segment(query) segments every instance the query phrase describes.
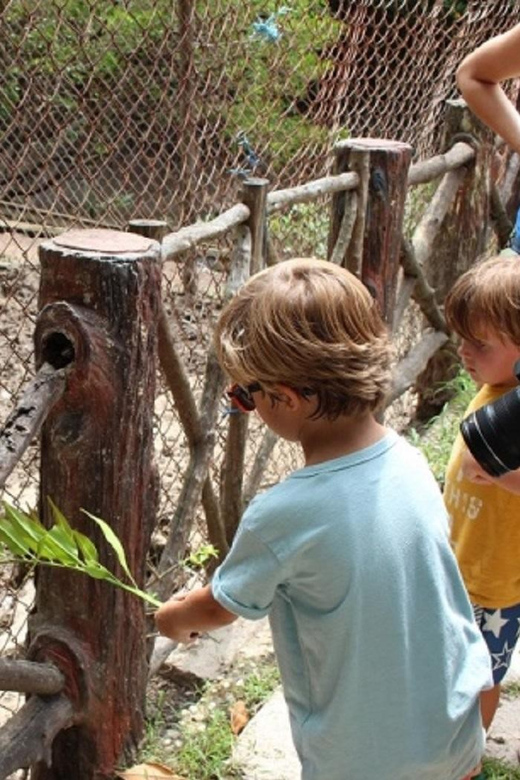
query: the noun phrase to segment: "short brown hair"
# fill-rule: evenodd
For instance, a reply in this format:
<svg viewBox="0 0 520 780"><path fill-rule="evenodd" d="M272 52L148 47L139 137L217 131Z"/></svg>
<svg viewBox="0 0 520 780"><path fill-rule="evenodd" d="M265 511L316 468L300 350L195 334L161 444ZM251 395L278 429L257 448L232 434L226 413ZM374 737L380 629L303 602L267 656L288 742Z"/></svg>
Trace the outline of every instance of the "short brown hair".
<svg viewBox="0 0 520 780"><path fill-rule="evenodd" d="M334 419L343 414L358 414L366 410L374 411L382 406L389 383L392 352L386 328L375 302L366 288L353 274L335 264L313 258L297 258L280 263L253 276L224 309L216 325L215 342L220 363L234 381L244 386L257 381L267 393L274 393L275 384L285 384L297 390L310 390L318 396L318 405L315 416Z"/></svg>
<svg viewBox="0 0 520 780"><path fill-rule="evenodd" d="M498 256L478 263L461 276L455 283L445 302L445 315L449 327L465 340L476 341L484 330L490 329L500 337L506 337L513 343L520 346L520 257L512 256Z"/></svg>

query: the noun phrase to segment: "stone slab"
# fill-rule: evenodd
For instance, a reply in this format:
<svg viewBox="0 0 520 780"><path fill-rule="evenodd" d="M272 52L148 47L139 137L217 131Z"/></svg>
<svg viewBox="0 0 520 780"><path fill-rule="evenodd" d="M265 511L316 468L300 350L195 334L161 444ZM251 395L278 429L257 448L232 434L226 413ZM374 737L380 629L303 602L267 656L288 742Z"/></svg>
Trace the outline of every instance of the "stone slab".
<svg viewBox="0 0 520 780"><path fill-rule="evenodd" d="M272 640L268 620L250 621L239 618L229 625L205 635L192 644L188 645L178 645L168 656L164 663L196 675L204 679L215 679L224 674L231 664L239 658L243 659L252 658L256 659L269 655L272 651Z"/></svg>
<svg viewBox="0 0 520 780"><path fill-rule="evenodd" d="M292 741L288 713L281 689L278 689L248 724L240 735L234 748L231 764L239 768L246 780L300 780L301 768Z"/></svg>

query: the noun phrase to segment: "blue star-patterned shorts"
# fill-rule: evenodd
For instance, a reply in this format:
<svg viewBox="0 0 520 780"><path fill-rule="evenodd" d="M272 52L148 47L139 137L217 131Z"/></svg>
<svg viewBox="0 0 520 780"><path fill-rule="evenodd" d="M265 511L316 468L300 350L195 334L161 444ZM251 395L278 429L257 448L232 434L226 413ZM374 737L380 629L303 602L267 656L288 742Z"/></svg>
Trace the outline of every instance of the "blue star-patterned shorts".
<svg viewBox="0 0 520 780"><path fill-rule="evenodd" d="M520 634L520 604L501 609L489 609L473 604L473 609L476 621L487 644L491 657L493 678L495 685L499 684L509 668L514 649Z"/></svg>

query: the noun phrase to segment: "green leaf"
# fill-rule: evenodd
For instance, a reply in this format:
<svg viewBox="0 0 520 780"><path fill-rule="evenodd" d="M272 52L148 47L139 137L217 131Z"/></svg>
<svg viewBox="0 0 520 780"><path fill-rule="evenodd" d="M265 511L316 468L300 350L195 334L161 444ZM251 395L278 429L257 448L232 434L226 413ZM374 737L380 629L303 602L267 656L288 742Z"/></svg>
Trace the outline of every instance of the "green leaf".
<svg viewBox="0 0 520 780"><path fill-rule="evenodd" d="M61 526L55 525L45 534L38 548L37 554L39 559L46 559L60 563L65 566L77 567L81 563L76 545L70 541L70 537Z"/></svg>
<svg viewBox="0 0 520 780"><path fill-rule="evenodd" d="M77 546L86 563L98 563L98 552L93 542L86 536L78 531L74 530L73 533Z"/></svg>
<svg viewBox="0 0 520 780"><path fill-rule="evenodd" d="M30 550L36 552L41 540L48 530L37 520L32 518L24 512L4 503L6 518L10 523L12 530L18 541Z"/></svg>
<svg viewBox="0 0 520 780"><path fill-rule="evenodd" d="M136 587L128 585L118 580L112 583L117 585L121 588L133 594L146 601L158 609L163 603L154 596Z"/></svg>
<svg viewBox="0 0 520 780"><path fill-rule="evenodd" d="M210 558L218 558L219 554L218 550L211 543L206 545L202 545L196 550L191 553L187 558L183 560L183 563L195 568L202 568L208 562Z"/></svg>
<svg viewBox="0 0 520 780"><path fill-rule="evenodd" d="M129 570L122 544L115 533L106 522L83 510L100 528L106 540L116 554L123 569L133 584L128 584L120 580L98 561L98 550L88 537L72 528L62 513L50 502L56 523L48 531L38 519L33 518L5 503L5 517L0 518L0 540L15 558L34 562L43 565L56 566L76 571L118 587L142 599L156 608L160 607L162 602L152 595L138 588ZM0 564L2 561L2 553L0 549Z"/></svg>
<svg viewBox="0 0 520 780"><path fill-rule="evenodd" d="M128 566L124 549L119 539L111 527L103 520L90 513L87 510L83 509L81 511L94 521L101 530L107 542L112 548L116 555L121 566L133 584L137 586Z"/></svg>
<svg viewBox="0 0 520 780"><path fill-rule="evenodd" d="M105 568L105 567L98 563L86 563L82 565L82 571L86 572L90 576L96 579L104 580L113 582L115 579L117 582L117 578L113 577L109 570Z"/></svg>
<svg viewBox="0 0 520 780"><path fill-rule="evenodd" d="M65 534L69 537L71 546L75 546L74 535L74 531L70 524L61 511L54 503L50 497L48 497L48 501L51 508L52 513L55 524L61 528Z"/></svg>
<svg viewBox="0 0 520 780"><path fill-rule="evenodd" d="M25 535L20 536L19 529L14 529L10 521L3 517L0 521L0 539L7 547L14 556L23 558L24 559L33 555L31 548L27 544L25 540Z"/></svg>

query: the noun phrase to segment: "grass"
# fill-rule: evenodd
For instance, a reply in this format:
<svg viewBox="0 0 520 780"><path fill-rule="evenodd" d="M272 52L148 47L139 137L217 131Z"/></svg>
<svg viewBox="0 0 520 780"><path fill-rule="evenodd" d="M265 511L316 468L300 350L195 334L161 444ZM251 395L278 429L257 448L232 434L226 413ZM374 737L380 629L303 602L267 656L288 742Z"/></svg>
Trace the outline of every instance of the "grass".
<svg viewBox="0 0 520 780"><path fill-rule="evenodd" d="M484 758L483 765L483 774L486 780L520 780L520 770L505 764L495 759Z"/></svg>
<svg viewBox="0 0 520 780"><path fill-rule="evenodd" d="M510 698L514 699L520 697L520 681L512 680L511 682L507 682L503 685L502 690L503 693Z"/></svg>
<svg viewBox="0 0 520 780"><path fill-rule="evenodd" d="M231 755L234 739L230 725L228 713L224 709L214 708L203 722L192 723L186 729L183 735L183 743L175 757L175 769L181 776L195 780L224 780L224 777L229 777L229 771L226 765ZM223 770L226 774L222 774Z"/></svg>
<svg viewBox="0 0 520 780"><path fill-rule="evenodd" d="M181 777L191 780L229 780L234 777L239 777L230 760L236 737L232 730L230 714L232 708L238 701L242 702L251 718L280 683L279 671L273 659L270 657L254 664L238 665L231 669L225 679L208 682L186 699L167 684L153 694L146 723L146 735L137 762L158 762L168 766Z"/></svg>
<svg viewBox="0 0 520 780"><path fill-rule="evenodd" d="M453 393L452 399L444 406L443 410L424 427L420 430L412 428L407 432L408 439L423 452L438 482L442 486L444 482L444 476L454 440L458 432L460 423L464 415L465 409L477 391L476 385L468 374L462 370L455 378L446 384L446 388Z"/></svg>
<svg viewBox="0 0 520 780"><path fill-rule="evenodd" d="M280 684L280 676L278 668L275 664L268 664L246 675L243 684L241 697L243 699L248 711L253 714L257 711L271 694Z"/></svg>

